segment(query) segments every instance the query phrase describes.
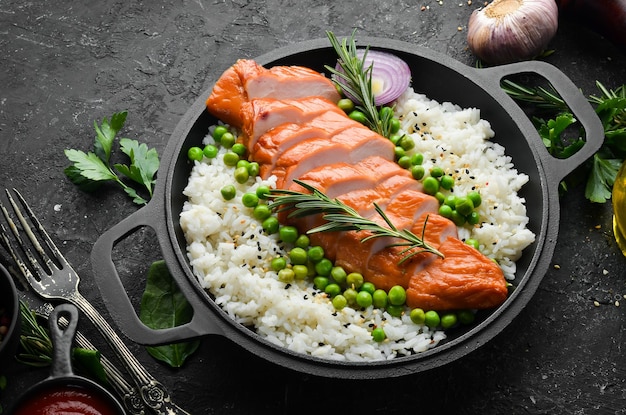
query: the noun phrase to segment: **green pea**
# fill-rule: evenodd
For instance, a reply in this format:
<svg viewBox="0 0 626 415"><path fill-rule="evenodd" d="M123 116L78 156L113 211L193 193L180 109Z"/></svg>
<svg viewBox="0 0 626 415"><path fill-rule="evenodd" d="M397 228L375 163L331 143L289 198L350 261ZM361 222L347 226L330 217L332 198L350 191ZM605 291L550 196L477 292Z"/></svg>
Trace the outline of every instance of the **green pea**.
<svg viewBox="0 0 626 415"><path fill-rule="evenodd" d="M458 319L461 324L471 324L474 322L475 318L475 314L473 311L469 310L460 310L458 313Z"/></svg>
<svg viewBox="0 0 626 415"><path fill-rule="evenodd" d="M242 157L246 154L247 150L244 144L240 143L236 143L232 145L231 151L232 151Z"/></svg>
<svg viewBox="0 0 626 415"><path fill-rule="evenodd" d="M259 198L262 199L267 199L268 195L271 193L271 189L268 187L270 186L262 185L256 189L256 193Z"/></svg>
<svg viewBox="0 0 626 415"><path fill-rule="evenodd" d="M317 276L319 277L315 277L313 281L315 288L323 292L329 283L329 279L327 277Z"/></svg>
<svg viewBox="0 0 626 415"><path fill-rule="evenodd" d="M400 157L397 162L399 166L403 168L407 168L411 167L410 158L409 156L405 155L401 157Z"/></svg>
<svg viewBox="0 0 626 415"><path fill-rule="evenodd" d="M232 152L228 152L224 154L223 159L224 163L228 166L236 166L237 163L240 159L238 155L236 153Z"/></svg>
<svg viewBox="0 0 626 415"><path fill-rule="evenodd" d="M258 204L258 205L254 207L253 214L254 217L258 220L262 221L270 217L272 212L266 204Z"/></svg>
<svg viewBox="0 0 626 415"><path fill-rule="evenodd" d="M424 324L429 327L431 328L435 328L439 326L440 322L440 318L439 314L435 311L434 310L430 310L425 313L425 317Z"/></svg>
<svg viewBox="0 0 626 415"><path fill-rule="evenodd" d="M339 284L343 284L346 280L347 274L343 267L339 266L336 266L332 268L330 275L333 279L333 280Z"/></svg>
<svg viewBox="0 0 626 415"><path fill-rule="evenodd" d="M465 217L456 210L453 210L450 219L456 224L454 225L460 226L464 225L466 221Z"/></svg>
<svg viewBox="0 0 626 415"><path fill-rule="evenodd" d="M235 144L236 140L233 134L229 132L225 132L221 137L220 142L223 147L227 148L231 148Z"/></svg>
<svg viewBox="0 0 626 415"><path fill-rule="evenodd" d="M455 208L461 215L466 216L470 214L473 211L474 207L473 202L467 197L459 197L457 199Z"/></svg>
<svg viewBox="0 0 626 415"><path fill-rule="evenodd" d="M333 307L337 310L340 310L344 308L348 305L348 301L343 295L340 294L336 295L332 298L332 303Z"/></svg>
<svg viewBox="0 0 626 415"><path fill-rule="evenodd" d="M256 194L251 192L247 192L249 193L245 193L242 197L242 204L247 207L252 208L256 207L258 205L259 201L259 200Z"/></svg>
<svg viewBox="0 0 626 415"><path fill-rule="evenodd" d="M279 236L282 241L288 243L293 243L297 240L298 236L298 231L296 227L294 226L282 226L279 230Z"/></svg>
<svg viewBox="0 0 626 415"><path fill-rule="evenodd" d="M479 242L475 239L470 238L465 241L465 243L470 246L478 250L479 248Z"/></svg>
<svg viewBox="0 0 626 415"><path fill-rule="evenodd" d="M216 127L215 128L212 135L212 136L216 142L220 142L223 135L228 132L228 130L225 126L221 125L220 125Z"/></svg>
<svg viewBox="0 0 626 415"><path fill-rule="evenodd" d="M286 268L287 262L285 258L283 257L276 257L271 260L270 265L270 266L272 270L277 272L285 268Z"/></svg>
<svg viewBox="0 0 626 415"><path fill-rule="evenodd" d="M430 169L430 176L437 178L439 178L443 176L444 175L444 171L441 167L437 166L435 166Z"/></svg>
<svg viewBox="0 0 626 415"><path fill-rule="evenodd" d="M415 147L415 143L413 139L406 135L401 138L399 144L405 151L409 151Z"/></svg>
<svg viewBox="0 0 626 415"><path fill-rule="evenodd" d="M278 232L279 227L279 223L277 218L273 216L270 216L262 222L262 227L266 233L271 234Z"/></svg>
<svg viewBox="0 0 626 415"><path fill-rule="evenodd" d="M286 283L289 283L293 281L295 277L294 271L290 268L285 268L278 271L278 277L279 281Z"/></svg>
<svg viewBox="0 0 626 415"><path fill-rule="evenodd" d="M194 147L189 148L188 152L188 156L189 160L196 161L201 161L203 157L203 152L202 148L194 146Z"/></svg>
<svg viewBox="0 0 626 415"><path fill-rule="evenodd" d="M246 183L249 178L249 174L247 168L245 167L239 167L235 169L234 174L233 174L236 181L241 184Z"/></svg>
<svg viewBox="0 0 626 415"><path fill-rule="evenodd" d="M372 295L374 308L375 307L381 309L383 309L387 307L388 303L388 296L386 291L382 289L376 289Z"/></svg>
<svg viewBox="0 0 626 415"><path fill-rule="evenodd" d="M446 190L451 190L454 185L454 178L449 175L445 175L441 177L440 182L441 187Z"/></svg>
<svg viewBox="0 0 626 415"><path fill-rule="evenodd" d="M335 297L335 296L340 294L341 293L341 289L339 285L335 283L328 283L324 289L324 292L330 296L331 297Z"/></svg>
<svg viewBox="0 0 626 415"><path fill-rule="evenodd" d="M476 191L470 191L467 195L468 198L472 201L474 208L478 207L482 203L482 199L480 193Z"/></svg>
<svg viewBox="0 0 626 415"><path fill-rule="evenodd" d="M348 289L344 290L343 295L347 300L348 304L356 304L356 298L358 293L355 289L351 288L346 288Z"/></svg>
<svg viewBox="0 0 626 415"><path fill-rule="evenodd" d="M239 159L236 164L236 168L240 168L243 167L247 170L250 163L249 161L244 159Z"/></svg>
<svg viewBox="0 0 626 415"><path fill-rule="evenodd" d="M392 316L395 317L401 317L404 311L404 307L401 305L396 305L388 304L385 310Z"/></svg>
<svg viewBox="0 0 626 415"><path fill-rule="evenodd" d="M369 292L365 291L360 291L357 293L356 300L356 304L363 308L366 308L372 305L373 301L372 295Z"/></svg>
<svg viewBox="0 0 626 415"><path fill-rule="evenodd" d="M441 192L436 192L434 196L435 196L440 205L444 204L446 196Z"/></svg>
<svg viewBox="0 0 626 415"><path fill-rule="evenodd" d="M366 124L367 122L367 116L361 111L357 110L353 110L348 114L349 118L362 124Z"/></svg>
<svg viewBox="0 0 626 415"><path fill-rule="evenodd" d="M364 281L362 274L355 272L351 273L349 273L346 277L346 284L350 287L352 287L358 290L362 285Z"/></svg>
<svg viewBox="0 0 626 415"><path fill-rule="evenodd" d="M401 124L399 119L394 117L389 120L389 129L392 134L394 134L398 132L400 130Z"/></svg>
<svg viewBox="0 0 626 415"><path fill-rule="evenodd" d="M320 246L314 246L308 249L308 256L310 260L314 262L318 262L324 258L324 249Z"/></svg>
<svg viewBox="0 0 626 415"><path fill-rule="evenodd" d="M303 265L307 264L307 251L302 248L296 247L292 249L291 249L289 253L289 258L292 264L298 264Z"/></svg>
<svg viewBox="0 0 626 415"><path fill-rule="evenodd" d="M222 196L225 200L229 200L233 199L236 195L236 188L232 185L227 185L222 188L221 191Z"/></svg>
<svg viewBox="0 0 626 415"><path fill-rule="evenodd" d="M453 327L457 322L457 317L455 313L446 313L441 316L441 321L440 323L443 329L447 329Z"/></svg>
<svg viewBox="0 0 626 415"><path fill-rule="evenodd" d="M395 156L395 160L399 160L400 159L406 155L406 152L400 145L396 146L394 152Z"/></svg>
<svg viewBox="0 0 626 415"><path fill-rule="evenodd" d="M248 168L248 172L251 177L255 177L259 175L260 173L260 167L258 163L256 162L250 162L247 168Z"/></svg>
<svg viewBox="0 0 626 415"><path fill-rule="evenodd" d="M452 217L453 211L453 209L448 205L444 204L440 206L438 213L442 216L449 219L450 218Z"/></svg>
<svg viewBox="0 0 626 415"><path fill-rule="evenodd" d="M354 102L351 99L347 98L343 98L345 99L341 99L337 102L337 106L347 114L354 110L355 106Z"/></svg>
<svg viewBox="0 0 626 415"><path fill-rule="evenodd" d="M316 263L315 264L315 270L317 274L324 276L330 276L331 271L333 267L333 263L328 259L327 258L323 258L323 259Z"/></svg>
<svg viewBox="0 0 626 415"><path fill-rule="evenodd" d="M466 217L468 223L472 225L477 225L481 220L479 212L473 211Z"/></svg>
<svg viewBox="0 0 626 415"><path fill-rule="evenodd" d="M394 115L393 109L392 108L387 106L384 106L380 108L379 113L379 118L382 120L387 119L385 118L391 119Z"/></svg>
<svg viewBox="0 0 626 415"><path fill-rule="evenodd" d="M306 265L302 265L298 264L297 265L293 265L292 269L293 269L296 281L297 280L303 280L307 278L309 273L309 269Z"/></svg>
<svg viewBox="0 0 626 415"><path fill-rule="evenodd" d="M399 285L395 285L389 290L388 295L388 300L391 305L403 305L406 300L406 291L403 287Z"/></svg>
<svg viewBox="0 0 626 415"><path fill-rule="evenodd" d="M423 309L419 308L416 308L411 310L410 314L410 318L413 323L418 324L424 324L425 320L425 313Z"/></svg>
<svg viewBox="0 0 626 415"><path fill-rule="evenodd" d="M369 294L373 294L376 290L376 288L374 284L370 282L364 282L362 286L360 287L360 291L365 291L371 293Z"/></svg>
<svg viewBox="0 0 626 415"><path fill-rule="evenodd" d="M416 153L411 156L411 163L414 165L421 165L423 162L424 157L423 154L419 153Z"/></svg>
<svg viewBox="0 0 626 415"><path fill-rule="evenodd" d="M422 183L423 185L423 191L428 194L431 195L435 195L439 189L439 182L436 178L429 176L424 179Z"/></svg>
<svg viewBox="0 0 626 415"><path fill-rule="evenodd" d="M402 137L403 136L396 134L394 134L390 136L389 139L393 144L397 146L399 142Z"/></svg>
<svg viewBox="0 0 626 415"><path fill-rule="evenodd" d="M216 146L209 144L204 147L203 151L203 155L208 158L211 159L216 157L218 153L218 149Z"/></svg>
<svg viewBox="0 0 626 415"><path fill-rule="evenodd" d="M300 248L305 249L310 245L310 239L307 235L303 234L299 235L299 236L295 242L295 246Z"/></svg>
<svg viewBox="0 0 626 415"><path fill-rule="evenodd" d="M425 171L424 167L420 165L416 165L411 168L411 173L413 178L417 180L421 180L424 177Z"/></svg>
<svg viewBox="0 0 626 415"><path fill-rule="evenodd" d="M448 195L445 200L444 203L448 206L449 206L453 209L455 208L456 204L456 196L454 195Z"/></svg>
<svg viewBox="0 0 626 415"><path fill-rule="evenodd" d="M381 327L377 327L372 330L372 336L373 340L377 342L381 342L385 340L386 338L386 334L382 328Z"/></svg>

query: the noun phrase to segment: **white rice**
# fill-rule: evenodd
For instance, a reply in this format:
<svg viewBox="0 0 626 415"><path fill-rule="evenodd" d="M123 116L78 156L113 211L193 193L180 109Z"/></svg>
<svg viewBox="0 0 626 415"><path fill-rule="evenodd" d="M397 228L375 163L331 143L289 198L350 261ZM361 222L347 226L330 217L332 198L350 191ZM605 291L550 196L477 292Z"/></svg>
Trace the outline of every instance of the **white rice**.
<svg viewBox="0 0 626 415"><path fill-rule="evenodd" d="M216 302L236 321L252 328L270 342L293 351L327 359L351 361L382 360L424 351L435 346L446 337L444 332L412 323L407 314L397 319L378 309L357 310L347 307L339 311L335 310L327 296L313 288L311 281L297 281L288 285L277 280L277 273L270 269L270 261L278 255L285 256L287 251L275 235L266 235L258 221L251 216L251 209L242 205L241 196L261 185L275 186L273 178L264 181L257 177L244 184L237 183L233 176L233 168L223 164L222 155L226 150L221 149L217 158L195 162L184 194L188 197L181 214L180 222L188 243L188 256L198 280L215 298ZM402 128L415 137L417 151L425 154L425 168L435 163L448 172L454 172L456 193L465 194L475 185L484 199L478 213L488 223L478 228L459 230L461 238L473 238L479 241L482 252L500 262L508 279L514 278L515 262L523 248L534 240L534 235L526 229L527 219L523 200L515 193L528 180L527 176L517 173L501 146L487 140L493 136L493 131L476 109L462 109L450 104L441 105L408 90L397 103L398 113L402 113ZM228 202L223 199L220 190L229 183L237 188L237 196ZM371 334L372 327L383 327L387 338L384 342L373 341ZM419 132L411 131L414 124L422 126ZM207 135L204 144L213 143L212 137Z"/></svg>

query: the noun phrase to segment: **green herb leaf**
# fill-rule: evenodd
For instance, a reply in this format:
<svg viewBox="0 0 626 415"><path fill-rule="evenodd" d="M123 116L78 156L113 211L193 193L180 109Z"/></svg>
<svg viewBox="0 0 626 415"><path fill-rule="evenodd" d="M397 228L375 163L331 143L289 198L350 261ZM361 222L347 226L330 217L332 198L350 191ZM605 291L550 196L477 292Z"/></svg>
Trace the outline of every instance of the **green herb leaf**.
<svg viewBox="0 0 626 415"><path fill-rule="evenodd" d="M87 349L76 347L72 349L72 357L74 362L83 373L89 373L90 377L102 384L108 384L108 379L101 362L101 353L97 350Z"/></svg>
<svg viewBox="0 0 626 415"><path fill-rule="evenodd" d="M119 142L121 151L129 157L131 165L116 164L112 167L109 162L115 138L123 126L127 116L126 112L112 114L110 123L105 117L100 126L94 122L96 133L93 152L86 153L79 150L69 149L65 150L66 157L74 164L64 169L66 176L83 191L95 191L102 183L109 182L117 183L133 200L137 204L146 204L153 194L156 173L159 167L159 158L156 149L149 149L147 145L127 138L121 138ZM142 186L148 194L148 198L139 195L136 189L127 185L121 178L125 177ZM116 171L122 175L119 177Z"/></svg>
<svg viewBox="0 0 626 415"><path fill-rule="evenodd" d="M597 152L593 158L593 163L592 172L588 178L585 190L585 194L586 198L593 202L600 203L604 203L611 198L611 191L621 164L623 160L615 159L603 159Z"/></svg>
<svg viewBox="0 0 626 415"><path fill-rule="evenodd" d="M127 116L127 112L121 112L119 113L114 113L111 117L111 122L106 118L103 119L100 126L94 121L94 128L96 132L96 138L94 144L94 150L97 156L105 163L109 163L113 143L116 136L123 126Z"/></svg>
<svg viewBox="0 0 626 415"><path fill-rule="evenodd" d="M149 149L147 145L127 138L122 138L120 141L120 149L129 157L131 162L130 166L120 164L116 164L115 167L119 172L145 187L151 197L155 181L154 177L159 167L159 158L156 149Z"/></svg>
<svg viewBox="0 0 626 415"><path fill-rule="evenodd" d="M334 66L330 66L326 65L325 68L333 75L332 80L336 86L350 95L356 98L360 103L355 107L366 115L368 127L382 136L387 137L391 135L391 116L381 119L376 105L371 83L373 64L366 68L364 67L369 47L365 48L364 55L360 58L358 57L355 37L356 28L349 39L344 39L340 42L332 32L327 31L327 36L338 57L337 61L344 72L336 70Z"/></svg>
<svg viewBox="0 0 626 415"><path fill-rule="evenodd" d="M141 300L140 318L142 322L152 329L162 329L175 327L190 321L193 315L193 310L171 276L164 261L160 260L153 263L148 272L146 287ZM155 358L165 362L174 367L181 367L188 356L196 351L200 343L199 339L191 341L153 347L147 347L148 352Z"/></svg>
<svg viewBox="0 0 626 415"><path fill-rule="evenodd" d="M411 257L422 252L427 252L444 257L438 250L425 242L423 235L427 220L425 222L421 237L419 237L407 229L398 230L380 207L374 202L375 211L381 216L388 226L387 228L372 220L360 216L358 212L337 199L332 199L314 187L302 181L293 180L311 193L305 193L284 189L276 189L268 196L274 200L268 205L270 209L281 211L289 211L288 217L302 217L310 215L321 214L326 223L310 230L306 233L312 233L334 231L367 231L371 233L360 241L365 242L373 238L382 237L391 237L404 241L391 244L389 247L398 246L404 246L408 247L401 253L405 256L399 261L402 263Z"/></svg>
<svg viewBox="0 0 626 415"><path fill-rule="evenodd" d="M65 154L68 159L74 163L73 167L76 172L80 171L80 174L86 179L94 181L114 181L118 178L110 169L95 153L91 152L85 153L79 150L70 149L65 151Z"/></svg>

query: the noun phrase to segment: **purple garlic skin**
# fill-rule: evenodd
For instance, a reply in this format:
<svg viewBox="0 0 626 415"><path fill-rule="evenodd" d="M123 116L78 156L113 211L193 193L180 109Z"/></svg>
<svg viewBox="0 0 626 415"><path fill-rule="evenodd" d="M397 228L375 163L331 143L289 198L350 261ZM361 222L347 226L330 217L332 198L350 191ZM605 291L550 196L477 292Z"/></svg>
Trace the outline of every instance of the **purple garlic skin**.
<svg viewBox="0 0 626 415"><path fill-rule="evenodd" d="M555 0L495 0L488 5L473 12L469 18L467 41L472 53L486 63L493 65L511 63L535 58L543 52L556 33L558 26L558 8Z"/></svg>

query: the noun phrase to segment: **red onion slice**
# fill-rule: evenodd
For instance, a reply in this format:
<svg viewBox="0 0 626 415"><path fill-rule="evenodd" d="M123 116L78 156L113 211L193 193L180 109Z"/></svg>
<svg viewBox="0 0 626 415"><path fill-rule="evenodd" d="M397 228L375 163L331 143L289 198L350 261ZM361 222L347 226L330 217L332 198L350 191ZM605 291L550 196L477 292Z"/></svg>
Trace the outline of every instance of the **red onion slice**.
<svg viewBox="0 0 626 415"><path fill-rule="evenodd" d="M371 75L372 75L372 90L376 106L384 105L397 99L409 86L411 79L411 73L408 64L400 58L390 53L369 49L364 62L363 69L366 70L373 64ZM356 53L359 58L363 57L366 49L358 49ZM359 100L346 93L347 97L360 104ZM343 73L343 70L337 62L336 70Z"/></svg>

